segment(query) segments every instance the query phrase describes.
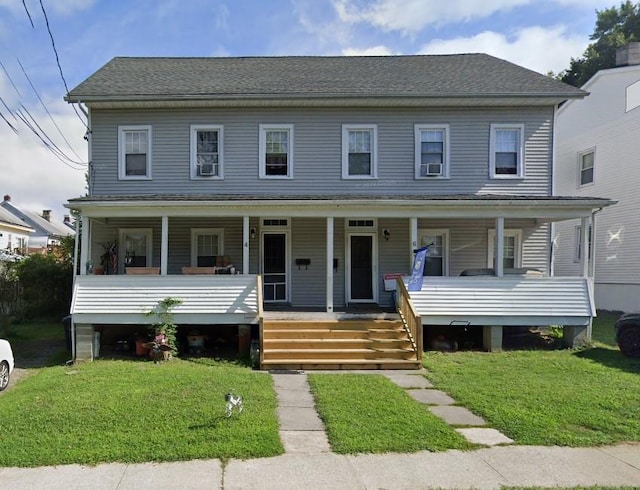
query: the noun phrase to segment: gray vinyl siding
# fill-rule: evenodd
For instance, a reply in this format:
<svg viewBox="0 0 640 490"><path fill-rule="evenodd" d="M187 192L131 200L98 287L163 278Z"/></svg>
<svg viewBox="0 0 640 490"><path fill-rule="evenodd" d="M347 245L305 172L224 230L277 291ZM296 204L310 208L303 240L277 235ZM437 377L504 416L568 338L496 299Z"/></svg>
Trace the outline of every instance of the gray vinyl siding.
<svg viewBox="0 0 640 490"><path fill-rule="evenodd" d="M389 195L424 193L433 194L481 193L546 195L550 193L551 136L553 108L511 108L400 110L340 109L270 110L165 109L125 110L92 110L92 146L90 182L92 195L190 194L230 194L281 195L285 194L336 195L362 194ZM450 179L427 180L414 178L414 124L448 124L450 129L451 166ZM342 124L376 124L378 140L378 178L373 180L342 180ZM489 151L490 127L492 123L525 124L525 179L489 179ZM293 179L259 179L258 150L259 125L269 123L293 124L294 128ZM214 124L224 126L224 180L203 179L190 181L189 160L190 124ZM118 180L118 125L150 125L152 129L152 180Z"/></svg>

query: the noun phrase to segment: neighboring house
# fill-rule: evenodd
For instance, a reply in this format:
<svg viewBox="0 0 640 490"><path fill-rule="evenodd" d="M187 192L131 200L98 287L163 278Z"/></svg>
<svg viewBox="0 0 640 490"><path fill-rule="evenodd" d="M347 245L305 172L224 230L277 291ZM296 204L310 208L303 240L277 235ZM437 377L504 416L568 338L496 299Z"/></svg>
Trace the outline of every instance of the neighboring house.
<svg viewBox="0 0 640 490"><path fill-rule="evenodd" d="M640 306L640 194L636 186L640 178L640 42L618 49L617 56L618 67L597 72L582 88L591 94L583 100L571 100L560 108L557 120L556 173L556 192L561 195L586 196L609 196L617 200L618 204L597 214L596 227L588 223L586 230L595 232L595 240L587 247L588 255L595 257L595 298L598 309L621 311L638 311ZM578 273L583 250L580 239L583 223L569 220L555 226L555 274L562 275Z"/></svg>
<svg viewBox="0 0 640 490"><path fill-rule="evenodd" d="M394 308L394 296L403 309L402 326L408 333L404 360L420 361L422 326L460 323L484 327L486 348L499 349L503 326L562 324L571 344L589 332L593 308L589 279L582 273L570 278L550 277L551 223L572 218L588 220L593 212L612 203L604 198L555 196L552 192L554 124L556 107L565 100L583 98L586 92L486 54L437 56L218 58L114 58L65 97L68 102L85 104L89 113L89 195L69 201L68 207L80 213L82 240L72 308L76 358L94 358L96 333L113 338L109 325L149 323L144 314L161 298L171 296L184 300L174 311L176 323L193 325L238 324L257 325L262 366L329 366L320 343L305 353L306 361L295 360L292 345L309 336L291 329L287 345L282 330L296 328L300 318L270 332L277 315L282 322L295 312L322 312L334 319L357 306L362 313ZM384 281L385 274L410 274L415 248L430 244L423 290L407 293L402 282ZM332 364L365 366L365 357L381 366L390 366L370 351L361 358ZM491 268L492 277L459 277L463 271ZM508 274L528 269L538 269L543 277ZM91 275L93 266L101 263L110 275ZM196 271L239 273L210 276L187 275ZM157 273L155 277L131 275L135 272ZM375 338L375 327L362 342ZM391 351L391 341L377 353Z"/></svg>
<svg viewBox="0 0 640 490"><path fill-rule="evenodd" d="M29 236L35 230L14 215L0 206L0 262L19 260L22 256L26 255L29 244Z"/></svg>
<svg viewBox="0 0 640 490"><path fill-rule="evenodd" d="M28 247L26 247L24 253L26 254L43 252L52 246L59 245L61 238L75 235L75 231L70 222L69 216L64 216L63 221L57 221L52 216L51 210L43 210L41 215L34 211L21 209L12 204L10 195L5 195L0 207L15 217L18 221L31 228L32 231L29 236Z"/></svg>

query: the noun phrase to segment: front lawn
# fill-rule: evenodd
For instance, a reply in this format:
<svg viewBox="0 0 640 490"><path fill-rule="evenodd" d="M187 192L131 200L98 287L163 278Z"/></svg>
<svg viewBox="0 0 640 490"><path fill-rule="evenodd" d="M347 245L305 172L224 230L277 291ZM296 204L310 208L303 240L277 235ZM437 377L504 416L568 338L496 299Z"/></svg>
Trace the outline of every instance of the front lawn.
<svg viewBox="0 0 640 490"><path fill-rule="evenodd" d="M333 451L341 454L358 453L411 452L423 450L440 451L451 449L467 449L472 447L465 439L440 419L430 413L427 408L414 400L402 389L383 376L371 374L309 374L308 379L316 400L317 409L326 426L327 434Z"/></svg>
<svg viewBox="0 0 640 490"><path fill-rule="evenodd" d="M169 362L156 364L149 361L97 361L70 367L51 367L38 370L0 397L0 466L34 466L76 463L172 461L205 458L246 458L272 456L283 453L275 412L276 400L270 376L239 366L176 359ZM244 413L226 419L224 415L224 396L230 388L245 397Z"/></svg>
<svg viewBox="0 0 640 490"><path fill-rule="evenodd" d="M640 440L640 361L625 358L614 345L611 333L617 314L603 313L598 321L594 323L594 346L583 350L513 351L500 353L460 352L448 354L438 353L426 353L424 359L429 378L438 388L447 392L459 403L486 419L489 424L520 444L545 445L590 446Z"/></svg>

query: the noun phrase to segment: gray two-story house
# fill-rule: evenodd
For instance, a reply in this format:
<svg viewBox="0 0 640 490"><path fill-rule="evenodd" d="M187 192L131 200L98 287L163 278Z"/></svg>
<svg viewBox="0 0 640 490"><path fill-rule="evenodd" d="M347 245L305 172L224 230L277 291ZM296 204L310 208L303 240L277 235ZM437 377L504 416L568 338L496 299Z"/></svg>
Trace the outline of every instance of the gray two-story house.
<svg viewBox="0 0 640 490"><path fill-rule="evenodd" d="M569 219L589 220L594 211L610 204L606 198L552 196L554 120L558 103L587 95L583 91L505 61L483 54L436 56L185 58L115 58L70 92L65 100L87 106L90 163L88 196L68 201L81 217L80 275L76 277L73 308L76 358L96 356L96 331L105 339L116 325L134 326L150 321L143 315L161 298L174 297L183 301L174 311L177 324L207 330L238 324L239 344L245 349L249 330L260 341L261 366L315 366L404 367L418 363L422 349L422 326L463 324L484 328L486 348L500 349L502 326L561 324L568 329L571 342L588 331L594 308L586 260L580 277L550 278L551 222ZM416 249L429 244L421 290L406 291ZM324 331L348 330L306 342L322 317ZM348 333L362 327L365 334ZM365 317L374 323L360 325Z"/></svg>

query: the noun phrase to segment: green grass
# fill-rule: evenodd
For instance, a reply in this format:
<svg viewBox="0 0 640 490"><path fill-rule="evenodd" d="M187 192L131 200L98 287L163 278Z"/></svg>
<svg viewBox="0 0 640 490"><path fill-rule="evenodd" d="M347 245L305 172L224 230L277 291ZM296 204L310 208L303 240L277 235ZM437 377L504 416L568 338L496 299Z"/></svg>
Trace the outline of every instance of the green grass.
<svg viewBox="0 0 640 490"><path fill-rule="evenodd" d="M421 450L438 451L450 449L467 449L471 447L462 437L440 419L434 416L423 406L415 401L402 389L383 376L368 374L309 374L309 382L315 397L318 411L326 426L329 441L334 452L344 454L358 453L413 452Z"/></svg>
<svg viewBox="0 0 640 490"><path fill-rule="evenodd" d="M427 353L423 362L429 372L428 377L439 388L447 392L460 404L470 409L487 420L489 424L521 444L576 446L590 446L640 440L640 361L625 358L613 344L612 334L613 324L618 315L604 313L594 325L594 346L583 350L517 351L498 353L460 352L451 354Z"/></svg>
<svg viewBox="0 0 640 490"><path fill-rule="evenodd" d="M206 458L246 458L272 456L284 452L279 438L275 396L270 378L266 375L232 365L199 363L176 359L165 363L133 361L97 361L70 367L51 367L38 370L0 397L0 466L34 466L76 463L172 461ZM231 388L246 399L244 413L228 419L224 417L224 395Z"/></svg>

